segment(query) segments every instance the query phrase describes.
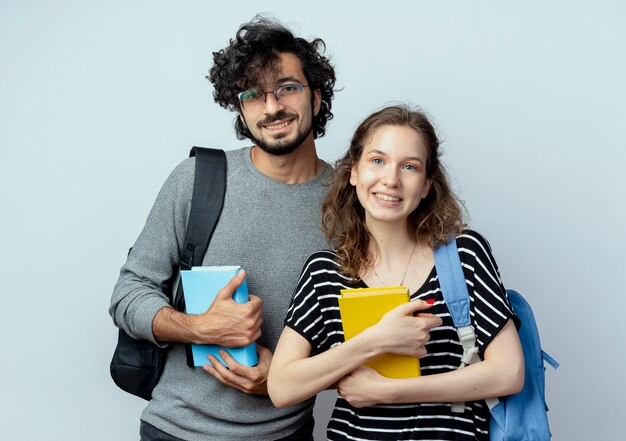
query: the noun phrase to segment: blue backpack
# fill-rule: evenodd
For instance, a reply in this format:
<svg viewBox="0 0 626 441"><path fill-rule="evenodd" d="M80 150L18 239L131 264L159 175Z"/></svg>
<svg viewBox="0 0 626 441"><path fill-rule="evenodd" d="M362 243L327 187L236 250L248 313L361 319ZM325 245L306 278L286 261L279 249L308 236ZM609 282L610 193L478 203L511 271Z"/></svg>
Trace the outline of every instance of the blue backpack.
<svg viewBox="0 0 626 441"><path fill-rule="evenodd" d="M499 399L497 398L485 400L491 411L490 430L490 441L549 441L551 437L547 415L547 406L545 402L545 362L556 369L560 364L541 349L538 331L531 307L520 294L512 290L506 291L513 310L522 323L518 332L524 356L525 366L525 380L523 388L519 393ZM460 368L475 362L480 361L476 344L476 338L470 318L470 299L455 239L453 239L435 249L435 263L439 281L443 295L460 338L464 351ZM456 412L464 412L464 403L453 403L452 410Z"/></svg>

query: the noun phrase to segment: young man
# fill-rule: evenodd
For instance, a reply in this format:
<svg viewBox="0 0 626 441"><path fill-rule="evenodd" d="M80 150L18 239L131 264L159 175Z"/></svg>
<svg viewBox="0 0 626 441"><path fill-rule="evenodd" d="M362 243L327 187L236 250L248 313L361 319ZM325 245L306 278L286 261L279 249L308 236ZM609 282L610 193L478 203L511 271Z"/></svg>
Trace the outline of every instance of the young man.
<svg viewBox="0 0 626 441"><path fill-rule="evenodd" d="M141 440L312 440L312 400L286 409L275 409L267 396L266 379L273 351L283 326L283 320L304 261L311 252L327 246L320 229L320 204L333 169L317 157L314 139L324 134L326 122L332 118L331 105L335 80L334 68L323 54L324 42L318 39L309 42L294 35L278 23L259 17L241 27L227 48L214 53L214 65L207 76L215 88L214 99L223 107L237 112L235 127L239 139L250 138L255 146L227 152L227 183L223 209L202 265L243 265L252 299L243 306L232 301L232 292L244 281L243 273L236 276L220 292L209 310L198 316L187 315L170 307L160 286L177 266L187 223L194 177L194 158L183 161L167 179L129 256L114 290L110 310L114 322L131 336L161 344L172 343L164 371L141 418ZM184 346L176 343L210 343L229 347L245 345L257 341L259 364L254 367L241 366L226 354L227 369L214 359L203 369L187 367Z"/></svg>

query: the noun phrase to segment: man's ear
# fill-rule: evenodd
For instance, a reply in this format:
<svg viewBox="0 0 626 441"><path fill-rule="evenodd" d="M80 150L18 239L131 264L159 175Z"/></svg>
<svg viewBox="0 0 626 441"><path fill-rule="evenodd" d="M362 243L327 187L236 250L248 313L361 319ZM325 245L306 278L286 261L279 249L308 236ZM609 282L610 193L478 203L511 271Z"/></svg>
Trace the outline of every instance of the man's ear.
<svg viewBox="0 0 626 441"><path fill-rule="evenodd" d="M313 92L313 104L314 116L317 116L320 110L322 101L321 98L321 93L320 89L318 89Z"/></svg>

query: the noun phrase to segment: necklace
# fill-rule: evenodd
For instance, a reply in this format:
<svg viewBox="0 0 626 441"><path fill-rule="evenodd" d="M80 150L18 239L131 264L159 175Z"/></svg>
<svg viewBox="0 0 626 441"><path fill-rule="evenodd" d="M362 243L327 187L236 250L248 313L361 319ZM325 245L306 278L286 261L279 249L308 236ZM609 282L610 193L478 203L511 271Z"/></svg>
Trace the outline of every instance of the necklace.
<svg viewBox="0 0 626 441"><path fill-rule="evenodd" d="M413 255L416 248L417 242L415 242L415 243L412 250L408 260L401 280L398 286L403 286L404 281ZM379 281L385 286L390 286L385 282L383 281L377 273L374 267L372 267L374 274Z"/></svg>

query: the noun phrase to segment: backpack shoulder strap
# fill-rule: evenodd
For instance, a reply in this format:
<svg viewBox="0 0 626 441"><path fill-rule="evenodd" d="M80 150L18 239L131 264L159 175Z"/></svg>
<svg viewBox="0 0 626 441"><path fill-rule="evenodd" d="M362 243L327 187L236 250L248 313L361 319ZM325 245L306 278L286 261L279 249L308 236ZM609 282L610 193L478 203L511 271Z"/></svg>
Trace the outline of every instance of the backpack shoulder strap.
<svg viewBox="0 0 626 441"><path fill-rule="evenodd" d="M441 289L455 326L457 329L471 324L470 313L470 301L465 278L457 248L456 240L453 236L447 243L442 244L434 250L436 271Z"/></svg>
<svg viewBox="0 0 626 441"><path fill-rule="evenodd" d="M201 263L219 218L222 209L226 187L226 158L223 150L197 147L193 147L190 152L190 157L196 157L194 184L191 203L191 208L186 231L185 241L181 255L179 269L184 270ZM181 299L180 290L178 290L175 301L177 306L180 306Z"/></svg>
<svg viewBox="0 0 626 441"><path fill-rule="evenodd" d="M461 343L463 347L463 355L459 369L479 361L478 350L474 328L471 324L470 309L470 299L465 278L462 267L455 238L451 237L448 242L440 245L434 250L436 271L443 296L457 331ZM464 413L464 403L452 403L452 412Z"/></svg>

